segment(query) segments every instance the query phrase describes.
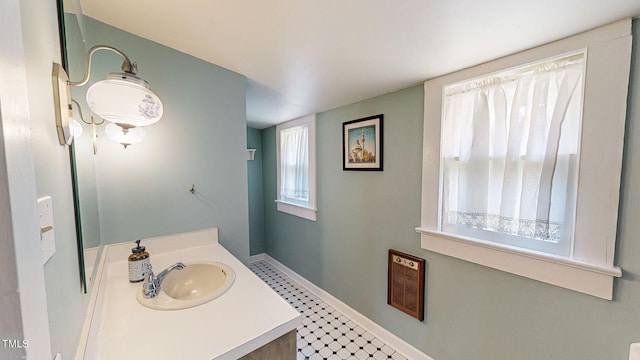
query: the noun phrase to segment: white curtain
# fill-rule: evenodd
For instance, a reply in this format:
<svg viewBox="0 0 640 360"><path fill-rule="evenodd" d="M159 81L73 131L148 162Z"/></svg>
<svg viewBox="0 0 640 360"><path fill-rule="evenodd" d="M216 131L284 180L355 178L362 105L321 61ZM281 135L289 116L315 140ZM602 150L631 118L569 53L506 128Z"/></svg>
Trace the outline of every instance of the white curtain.
<svg viewBox="0 0 640 360"><path fill-rule="evenodd" d="M442 229L469 236L465 229L475 229L493 232L489 240L511 242L510 238L533 239L556 243L570 234L562 226L571 215L574 206L571 202L577 168L580 129L582 64L553 62L535 70L494 76L445 88L445 105L443 112L441 152L443 167Z"/></svg>
<svg viewBox="0 0 640 360"><path fill-rule="evenodd" d="M281 195L291 200L296 200L305 202L309 200L309 186L308 169L309 165L308 146L308 126L298 126L281 130L280 136L281 152Z"/></svg>

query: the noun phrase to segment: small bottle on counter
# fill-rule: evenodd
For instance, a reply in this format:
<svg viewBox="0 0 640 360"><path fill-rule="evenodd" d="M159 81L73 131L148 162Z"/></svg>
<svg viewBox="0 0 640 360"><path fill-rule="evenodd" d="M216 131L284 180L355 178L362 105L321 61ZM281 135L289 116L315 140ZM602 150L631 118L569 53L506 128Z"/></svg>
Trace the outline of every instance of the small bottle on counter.
<svg viewBox="0 0 640 360"><path fill-rule="evenodd" d="M137 246L134 248L132 248L132 254L128 258L129 281L133 283L134 282L139 282L143 280L148 268L150 264L149 253L145 251L145 247L140 245L140 240L136 241Z"/></svg>

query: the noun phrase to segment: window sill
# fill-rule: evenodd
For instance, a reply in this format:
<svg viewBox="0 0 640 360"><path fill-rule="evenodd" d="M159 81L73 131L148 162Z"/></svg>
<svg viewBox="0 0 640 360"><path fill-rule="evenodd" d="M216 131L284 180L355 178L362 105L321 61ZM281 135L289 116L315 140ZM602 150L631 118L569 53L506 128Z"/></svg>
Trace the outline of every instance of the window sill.
<svg viewBox="0 0 640 360"><path fill-rule="evenodd" d="M622 273L621 268L594 265L568 258L546 254L505 245L479 240L455 236L423 228L416 228L417 232L421 234L421 247L424 249L529 278L605 299L611 300L613 295L613 277L621 277Z"/></svg>
<svg viewBox="0 0 640 360"><path fill-rule="evenodd" d="M317 208L311 208L304 206L283 201L279 200L274 200L277 204L277 210L283 212L296 216L307 219L307 220L316 221L317 217Z"/></svg>

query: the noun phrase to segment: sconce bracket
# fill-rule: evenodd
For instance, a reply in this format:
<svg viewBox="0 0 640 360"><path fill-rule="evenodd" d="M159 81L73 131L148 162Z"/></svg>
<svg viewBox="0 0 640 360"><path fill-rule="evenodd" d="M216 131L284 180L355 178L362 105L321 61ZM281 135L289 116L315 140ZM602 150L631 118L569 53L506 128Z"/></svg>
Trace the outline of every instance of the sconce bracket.
<svg viewBox="0 0 640 360"><path fill-rule="evenodd" d="M70 124L70 119L72 116L71 94L68 77L63 67L59 64L53 62L53 68L52 75L54 94L54 102L56 122L56 127L59 140L61 145L70 145L73 139L72 130Z"/></svg>

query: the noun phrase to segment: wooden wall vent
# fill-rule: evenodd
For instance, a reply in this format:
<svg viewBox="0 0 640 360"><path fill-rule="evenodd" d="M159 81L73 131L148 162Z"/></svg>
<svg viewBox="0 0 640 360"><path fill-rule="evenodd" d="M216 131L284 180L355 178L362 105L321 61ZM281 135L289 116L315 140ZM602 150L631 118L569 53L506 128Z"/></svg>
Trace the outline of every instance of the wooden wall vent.
<svg viewBox="0 0 640 360"><path fill-rule="evenodd" d="M422 321L424 320L424 294L425 260L414 256L390 249L388 255L388 304Z"/></svg>

